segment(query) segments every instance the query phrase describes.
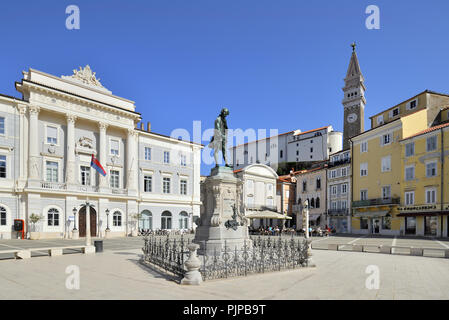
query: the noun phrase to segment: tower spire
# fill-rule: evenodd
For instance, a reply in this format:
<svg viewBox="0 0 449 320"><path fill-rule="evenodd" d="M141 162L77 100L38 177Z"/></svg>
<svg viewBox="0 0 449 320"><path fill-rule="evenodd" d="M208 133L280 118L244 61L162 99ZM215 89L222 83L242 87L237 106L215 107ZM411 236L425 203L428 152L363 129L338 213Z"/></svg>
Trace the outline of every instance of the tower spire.
<svg viewBox="0 0 449 320"><path fill-rule="evenodd" d="M343 89L344 95L342 103L344 107L344 123L343 144L343 148L345 149L349 148L349 139L354 136L359 134L364 131L364 110L366 102L365 97L364 98L366 88L364 84L364 78L361 71L356 51L356 44L354 41L351 45L352 49L352 53L346 75L345 80L345 85Z"/></svg>

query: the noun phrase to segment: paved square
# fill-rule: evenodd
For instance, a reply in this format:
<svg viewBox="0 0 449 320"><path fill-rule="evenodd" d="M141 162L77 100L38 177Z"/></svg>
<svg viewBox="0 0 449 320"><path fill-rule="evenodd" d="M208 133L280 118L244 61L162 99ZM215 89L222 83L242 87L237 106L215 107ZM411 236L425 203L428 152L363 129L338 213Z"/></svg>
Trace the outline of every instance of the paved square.
<svg viewBox="0 0 449 320"><path fill-rule="evenodd" d="M140 261L140 249L124 249L113 243L119 239L105 242L106 252L90 255L75 254L56 257L38 257L27 260L0 260L0 277L0 299L186 299L224 299L228 300L251 299L422 299L449 299L449 259L336 251L312 250L317 267L276 273L254 275L242 278L208 281L199 286L183 286L142 265ZM80 290L70 290L66 288L66 268L72 264L80 267ZM366 280L370 275L365 272L369 265L378 266L380 274L380 285L378 290L368 290L365 285ZM136 239L122 241L130 246L139 244Z"/></svg>

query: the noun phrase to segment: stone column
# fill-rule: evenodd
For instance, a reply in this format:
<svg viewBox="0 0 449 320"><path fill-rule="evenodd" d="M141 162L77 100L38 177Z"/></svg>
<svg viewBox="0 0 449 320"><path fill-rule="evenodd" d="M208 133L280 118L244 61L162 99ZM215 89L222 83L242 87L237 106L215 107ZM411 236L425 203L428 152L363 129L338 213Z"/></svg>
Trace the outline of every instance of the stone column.
<svg viewBox="0 0 449 320"><path fill-rule="evenodd" d="M108 151L107 144L107 140L106 133L108 126L106 123L100 122L99 125L100 140L99 145L99 160L104 169L107 170L107 149ZM100 191L103 192L104 190L109 188L107 175L104 177L103 175L99 174L99 183Z"/></svg>
<svg viewBox="0 0 449 320"><path fill-rule="evenodd" d="M41 179L39 171L39 163L40 159L39 154L39 145L38 122L38 117L40 110L39 106L31 105L29 108L29 119L30 117L29 126L29 158L28 162L29 170L28 169L29 177L29 185L37 186L36 182Z"/></svg>
<svg viewBox="0 0 449 320"><path fill-rule="evenodd" d="M126 169L126 186L129 195L137 195L137 176L136 178L138 163L138 159L136 147L136 137L137 135L134 129L128 129L128 133L126 145L127 146Z"/></svg>
<svg viewBox="0 0 449 320"><path fill-rule="evenodd" d="M77 117L71 114L66 114L67 122L67 143L66 147L67 151L66 172L66 182L68 186L72 186L76 184L75 169L75 162L76 164L75 157L75 122Z"/></svg>

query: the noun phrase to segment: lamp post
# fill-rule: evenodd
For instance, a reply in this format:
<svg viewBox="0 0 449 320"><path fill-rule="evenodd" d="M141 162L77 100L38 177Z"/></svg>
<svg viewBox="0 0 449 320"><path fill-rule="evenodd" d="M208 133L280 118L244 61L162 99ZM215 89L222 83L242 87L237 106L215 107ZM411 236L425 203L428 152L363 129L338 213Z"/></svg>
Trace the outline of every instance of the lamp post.
<svg viewBox="0 0 449 320"><path fill-rule="evenodd" d="M307 257L308 255L307 261L307 265L310 267L316 266L315 265L312 260L311 244L311 240L309 240L309 203L308 199L304 201L303 212L303 216L305 219L305 228L306 226L305 235L307 243Z"/></svg>
<svg viewBox="0 0 449 320"><path fill-rule="evenodd" d="M76 217L77 209L75 206L72 211L74 215L74 227L72 231L72 239L76 240L79 239L79 231L77 230L76 223Z"/></svg>
<svg viewBox="0 0 449 320"><path fill-rule="evenodd" d="M111 210L107 209L105 211L107 218L107 227L105 231L105 238L109 238L110 233L109 222L109 215L110 211Z"/></svg>

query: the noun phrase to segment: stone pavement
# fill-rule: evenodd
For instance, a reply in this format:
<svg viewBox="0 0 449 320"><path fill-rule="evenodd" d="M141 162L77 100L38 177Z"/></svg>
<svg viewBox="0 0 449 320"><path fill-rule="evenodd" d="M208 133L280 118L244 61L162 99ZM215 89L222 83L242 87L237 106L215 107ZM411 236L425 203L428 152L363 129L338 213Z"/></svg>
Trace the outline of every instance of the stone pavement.
<svg viewBox="0 0 449 320"><path fill-rule="evenodd" d="M181 299L224 299L228 300L241 299L420 299L449 299L449 259L427 258L408 256L313 250L316 268L302 269L275 273L252 275L245 278L237 278L204 282L201 286L182 286L139 263L141 250L136 249L107 251L93 255L66 255L58 257L38 257L27 260L5 260L0 262L0 299ZM80 269L80 290L68 290L65 285L68 275L65 271L68 265L77 265ZM370 274L364 273L369 265L378 266L380 273L380 285L378 290L370 290L366 288L365 283Z"/></svg>

